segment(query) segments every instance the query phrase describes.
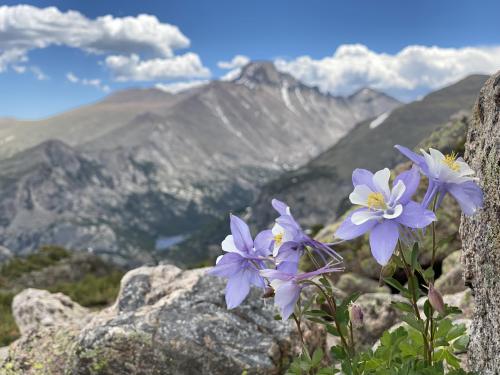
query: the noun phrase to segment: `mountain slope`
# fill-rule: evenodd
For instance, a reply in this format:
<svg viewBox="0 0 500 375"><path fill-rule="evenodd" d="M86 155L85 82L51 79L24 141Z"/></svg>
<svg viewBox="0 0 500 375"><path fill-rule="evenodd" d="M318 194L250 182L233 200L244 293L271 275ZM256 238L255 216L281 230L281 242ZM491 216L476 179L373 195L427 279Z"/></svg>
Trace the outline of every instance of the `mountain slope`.
<svg viewBox="0 0 500 375"><path fill-rule="evenodd" d="M260 185L288 169L301 165L333 144L351 129L358 120L391 110L400 104L386 95L369 90L362 90L351 98L334 97L302 84L289 75L278 72L270 62L250 63L234 82L215 82L175 95L167 94L157 90L131 90L114 94L101 102L37 122L11 123L0 128L0 141L4 142L0 157L0 241L15 253L31 251L46 243L56 244L76 248L91 248L106 255L120 254L116 260L121 262L121 256L139 262L148 261L157 239L164 236L185 235L206 224L222 213L249 203Z"/></svg>
<svg viewBox="0 0 500 375"><path fill-rule="evenodd" d="M399 161L404 159L393 147L397 143L413 148L423 139L448 121L451 116L459 111L471 109L480 89L486 80L487 76L473 75L455 84L432 93L421 100L399 107L378 121L368 120L359 124L336 144L331 148L297 170L288 172L265 185L256 201L252 206L253 210L252 215L253 219L259 226L266 225L272 220L272 211L269 207L269 203L273 197L281 198L294 208L294 213L304 224L311 225L331 221L345 210L347 196L352 189L351 178L352 171L356 168L375 170L393 166Z"/></svg>

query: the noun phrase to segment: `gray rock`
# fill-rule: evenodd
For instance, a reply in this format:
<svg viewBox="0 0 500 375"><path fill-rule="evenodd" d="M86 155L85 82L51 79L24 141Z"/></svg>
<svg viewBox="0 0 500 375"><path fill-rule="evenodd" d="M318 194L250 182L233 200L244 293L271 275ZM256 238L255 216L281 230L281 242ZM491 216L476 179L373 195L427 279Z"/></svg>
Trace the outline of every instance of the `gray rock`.
<svg viewBox="0 0 500 375"><path fill-rule="evenodd" d="M15 321L22 334L45 327L51 327L69 324L83 324L88 317L89 311L71 300L69 297L61 293L57 293L53 294L45 290L31 289L25 289L25 290L14 297L12 304L12 310Z"/></svg>
<svg viewBox="0 0 500 375"><path fill-rule="evenodd" d="M36 374L33 363L45 363L50 374L111 374L115 375L136 373L145 374L176 374L180 375L203 374L241 374L245 369L250 374L280 374L285 369L291 358L301 351L301 347L293 321L277 321L272 318L276 312L270 301L261 298L262 291L252 290L246 302L234 310L226 310L224 298L224 280L206 275L206 269L183 271L173 266L164 265L155 267L144 267L131 271L123 278L120 293L114 305L100 312L88 315L92 319L82 328L76 321L63 326L52 326L31 330L11 346L9 355L5 362L15 369L23 368L23 374ZM323 347L325 334L319 328L304 324L304 335L309 347ZM59 347L58 351L47 349L52 346Z"/></svg>
<svg viewBox="0 0 500 375"><path fill-rule="evenodd" d="M443 260L442 267L442 272L441 276L437 279L435 283L435 287L444 295L457 293L466 290L467 288L464 281L463 274L463 267L460 260L462 251L460 250L454 252L449 255Z"/></svg>
<svg viewBox="0 0 500 375"><path fill-rule="evenodd" d="M350 273L343 273L339 278L339 280L335 283L336 287L344 291L348 294L355 292L368 293L390 293L390 289L386 285L380 286L378 282L374 280L358 274Z"/></svg>
<svg viewBox="0 0 500 375"><path fill-rule="evenodd" d="M484 207L475 215L471 217L462 216L461 226L460 230L464 253L463 258L466 284L471 286L476 304L472 321L469 349L469 364L474 371L487 375L500 373L500 237L500 92L500 71L487 81L481 91L474 110L474 119L468 131L466 146L465 158L475 172L484 193Z"/></svg>

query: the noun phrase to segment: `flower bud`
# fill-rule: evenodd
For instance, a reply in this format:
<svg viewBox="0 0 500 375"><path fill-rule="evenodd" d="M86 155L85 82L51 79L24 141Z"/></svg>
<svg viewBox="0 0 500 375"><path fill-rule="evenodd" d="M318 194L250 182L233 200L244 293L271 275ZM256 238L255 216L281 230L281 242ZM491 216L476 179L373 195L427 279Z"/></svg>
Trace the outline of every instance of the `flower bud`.
<svg viewBox="0 0 500 375"><path fill-rule="evenodd" d="M352 324L354 327L358 327L362 325L363 323L363 319L364 315L362 310L360 306L352 303L349 307L349 314L350 320Z"/></svg>
<svg viewBox="0 0 500 375"><path fill-rule="evenodd" d="M429 302L433 308L441 314L444 314L445 310L443 298L441 294L434 288L433 283L430 283L429 285L428 298Z"/></svg>

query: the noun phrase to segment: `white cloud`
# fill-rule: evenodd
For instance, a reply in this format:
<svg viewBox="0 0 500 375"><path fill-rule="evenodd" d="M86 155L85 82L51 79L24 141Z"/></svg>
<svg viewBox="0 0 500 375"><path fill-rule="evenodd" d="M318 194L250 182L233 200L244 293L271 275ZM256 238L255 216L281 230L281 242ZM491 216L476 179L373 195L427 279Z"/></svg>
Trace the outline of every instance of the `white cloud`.
<svg viewBox="0 0 500 375"><path fill-rule="evenodd" d="M340 45L333 55L317 60L307 56L302 56L292 60L278 59L274 62L278 69L289 73L305 83L319 87L322 91L338 94L349 94L361 87L368 86L381 90L406 99L413 99L419 94L427 92L457 81L470 74L477 73L493 73L500 68L500 47L480 47L446 48L419 46L415 45L406 47L396 54L377 53L360 44Z"/></svg>
<svg viewBox="0 0 500 375"><path fill-rule="evenodd" d="M0 6L0 72L5 71L7 67L26 60L29 51L54 46L64 46L76 48L95 54L112 55L108 57L134 60L133 64L141 68L141 76L145 77L150 76L154 77L159 73L148 73L144 71L150 67L153 71L157 70L161 60L163 64L173 66L174 76L189 76L196 64L194 77L199 77L202 70L205 76L208 69L203 66L198 56L193 53L180 56L174 56L174 50L189 47L190 41L176 26L161 22L153 15L141 14L134 17L116 17L109 15L90 19L78 12L71 10L63 12L54 7L42 8L28 5ZM129 77L119 74L121 80L137 80L138 74ZM181 66L179 59L185 63L188 59L192 64L185 64L186 72L180 72ZM151 60L140 60L147 57ZM169 70L163 67L164 73Z"/></svg>
<svg viewBox="0 0 500 375"><path fill-rule="evenodd" d="M175 94L196 87L202 86L209 83L209 81L207 80L195 80L191 81L183 81L165 84L161 83L156 84L155 87L161 90L171 93Z"/></svg>
<svg viewBox="0 0 500 375"><path fill-rule="evenodd" d="M222 69L231 69L240 68L244 66L250 62L250 58L244 55L235 55L232 59L231 61L219 61L217 64L218 67Z"/></svg>
<svg viewBox="0 0 500 375"><path fill-rule="evenodd" d="M36 66L32 66L29 68L30 70L36 78L38 80L46 80L50 78L38 67Z"/></svg>
<svg viewBox="0 0 500 375"><path fill-rule="evenodd" d="M102 83L100 79L94 79L80 78L71 72L66 73L66 78L69 82L77 84L81 84L85 86L89 86L94 87L100 90L105 92L109 92L110 91L110 87L109 86Z"/></svg>
<svg viewBox="0 0 500 375"><path fill-rule="evenodd" d="M12 67L15 72L19 74L22 74L26 72L26 66L20 65L13 65Z"/></svg>
<svg viewBox="0 0 500 375"><path fill-rule="evenodd" d="M146 81L163 79L182 78L209 78L210 72L202 63L198 55L190 52L185 54L164 59L158 58L147 60L140 60L139 56L135 54L128 56L108 56L105 60L105 65L113 72L114 78L118 81Z"/></svg>
<svg viewBox="0 0 500 375"><path fill-rule="evenodd" d="M231 81L239 77L241 72L241 68L248 64L250 62L250 58L244 55L235 55L231 61L219 61L217 64L218 67L222 69L231 69L227 73L220 78L220 80L225 81Z"/></svg>

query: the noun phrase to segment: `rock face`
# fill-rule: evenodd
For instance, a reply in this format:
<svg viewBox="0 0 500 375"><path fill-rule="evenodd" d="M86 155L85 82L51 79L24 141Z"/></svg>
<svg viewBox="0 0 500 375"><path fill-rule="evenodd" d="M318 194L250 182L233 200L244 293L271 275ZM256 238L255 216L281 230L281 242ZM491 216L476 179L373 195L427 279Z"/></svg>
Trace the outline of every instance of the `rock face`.
<svg viewBox="0 0 500 375"><path fill-rule="evenodd" d="M12 304L13 315L21 333L23 334L35 329L65 325L70 325L75 323L84 321L88 318L89 311L71 300L70 298L65 295L60 293L52 294L45 290L31 289L26 289L14 297Z"/></svg>
<svg viewBox="0 0 500 375"><path fill-rule="evenodd" d="M481 91L475 107L474 120L469 130L467 138L465 158L476 173L484 192L484 208L472 217L462 217L461 232L464 253L463 257L466 283L472 288L476 303L471 330L471 338L469 346L469 363L472 369L482 374L500 374L500 234L500 76L499 72L488 80Z"/></svg>
<svg viewBox="0 0 500 375"><path fill-rule="evenodd" d="M275 312L271 303L261 298L261 292L255 289L243 305L233 310L227 310L224 301L224 280L206 275L206 269L183 271L173 266L166 266L142 267L130 272L123 278L119 297L112 307L90 316L90 322L82 324L83 319L69 319L66 326L39 325L35 328L27 323L28 318L34 319L38 316L47 317L47 308L31 309L22 314L23 337L12 345L3 366L28 374L37 374L36 363L42 363L46 371L51 374L163 374L193 375L198 374L241 374L245 369L250 374L280 374L291 358L301 350L298 336L292 321L281 322L273 319ZM16 297L17 305L31 296L29 306L37 306L45 300L60 300L60 296L38 291L30 290ZM324 346L324 336L306 326L305 337L311 347ZM42 352L36 348L45 348ZM61 350L61 339L64 344Z"/></svg>

